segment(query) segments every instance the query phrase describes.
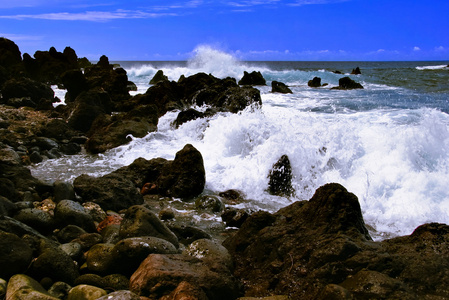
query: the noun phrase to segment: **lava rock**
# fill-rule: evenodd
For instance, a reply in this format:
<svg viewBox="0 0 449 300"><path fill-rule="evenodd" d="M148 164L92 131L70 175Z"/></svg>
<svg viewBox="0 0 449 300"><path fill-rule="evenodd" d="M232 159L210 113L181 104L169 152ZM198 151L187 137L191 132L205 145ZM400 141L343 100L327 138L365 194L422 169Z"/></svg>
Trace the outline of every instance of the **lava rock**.
<svg viewBox="0 0 449 300"><path fill-rule="evenodd" d="M206 115L205 114L194 109L191 108L180 112L177 117L174 123L176 127L177 128L182 125L182 124L195 119L202 118Z"/></svg>
<svg viewBox="0 0 449 300"><path fill-rule="evenodd" d="M269 176L268 190L270 194L274 195L283 196L290 196L294 194L294 190L292 186L292 180L293 176L290 161L287 155L284 155L275 163L270 171Z"/></svg>
<svg viewBox="0 0 449 300"><path fill-rule="evenodd" d="M337 87L333 87L332 89L346 90L355 89L363 89L363 86L359 83L356 82L349 77L344 77L339 79L339 86Z"/></svg>
<svg viewBox="0 0 449 300"><path fill-rule="evenodd" d="M25 208L17 212L14 216L15 219L34 228L35 229L44 234L48 234L53 228L54 224L54 219L52 215L48 212L35 208Z"/></svg>
<svg viewBox="0 0 449 300"><path fill-rule="evenodd" d="M111 115L111 100L108 93L103 91L97 90L90 90L86 92L83 92L76 98L74 103L74 107L68 119L68 125L77 130L84 132L88 132L92 125L95 119L99 116L103 114Z"/></svg>
<svg viewBox="0 0 449 300"><path fill-rule="evenodd" d="M246 71L244 71L244 74L240 81L237 83L240 85L266 85L266 81L263 77L260 71L254 71L250 73L249 73Z"/></svg>
<svg viewBox="0 0 449 300"><path fill-rule="evenodd" d="M154 76L150 81L149 84L156 84L161 81L168 81L168 77L164 75L163 71L162 70L158 70Z"/></svg>
<svg viewBox="0 0 449 300"><path fill-rule="evenodd" d="M234 299L238 297L239 293L239 288L235 279L225 265L221 264L215 264L213 268L207 265L204 261L188 255L172 254L167 255L155 254L150 254L142 263L130 279L130 290L138 295L158 299L172 291L183 281L192 282L203 290L209 299Z"/></svg>
<svg viewBox="0 0 449 300"><path fill-rule="evenodd" d="M281 93L286 94L291 93L289 94L293 93L289 87L283 83L281 82L276 81L272 81L272 85L271 83L272 88L271 92L274 93Z"/></svg>
<svg viewBox="0 0 449 300"><path fill-rule="evenodd" d="M100 205L102 209L106 211L108 210L119 211L127 208L133 205L142 204L143 200L142 196L136 188L132 181L124 177L114 173L112 173L101 177L94 177L86 175L85 174L78 177L74 181L74 188L76 193L81 196L84 202L93 202Z"/></svg>
<svg viewBox="0 0 449 300"><path fill-rule="evenodd" d="M160 221L158 217L152 212L148 209L141 205L137 205L129 208L126 212L121 224L120 229L120 236L122 239L132 237L146 236L150 236L160 238L168 241L172 244L177 248L179 245L178 240L175 234L169 230L165 224Z"/></svg>
<svg viewBox="0 0 449 300"><path fill-rule="evenodd" d="M351 74L354 75L360 75L361 73L360 69L361 68L357 67L356 68L352 70Z"/></svg>
<svg viewBox="0 0 449 300"><path fill-rule="evenodd" d="M57 205L55 211L55 220L61 228L62 228L68 225L74 225L78 226L82 228L88 232L92 232L96 230L96 226L95 225L92 217L81 204L72 200L61 200Z"/></svg>
<svg viewBox="0 0 449 300"><path fill-rule="evenodd" d="M308 81L308 86L311 87L318 88L316 87L321 87L321 78L319 77L314 77L313 79Z"/></svg>
<svg viewBox="0 0 449 300"><path fill-rule="evenodd" d="M0 265L2 266L0 270L0 278L7 279L13 275L19 273L25 272L27 268L30 264L33 257L33 252L29 245L15 234L2 231L0 231Z"/></svg>
<svg viewBox="0 0 449 300"><path fill-rule="evenodd" d="M32 108L37 108L43 103L47 100L51 102L50 103L55 101L54 92L51 87L45 84L33 80L28 78L14 78L5 82L2 87L2 91L3 101L7 101L13 98L29 98L36 105Z"/></svg>

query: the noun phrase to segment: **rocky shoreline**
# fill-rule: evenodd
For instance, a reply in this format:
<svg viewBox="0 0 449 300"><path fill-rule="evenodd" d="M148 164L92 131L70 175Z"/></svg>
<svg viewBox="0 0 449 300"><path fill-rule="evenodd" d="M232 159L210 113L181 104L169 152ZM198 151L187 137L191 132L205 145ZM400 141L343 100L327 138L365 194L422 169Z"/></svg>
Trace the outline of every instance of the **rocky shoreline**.
<svg viewBox="0 0 449 300"><path fill-rule="evenodd" d="M172 110L181 110L174 126L223 111L235 113L243 109L262 105L259 91L252 86L267 84L259 72L245 73L240 82L233 78L219 79L203 73L170 81L160 71L145 94L129 96L133 86L123 69L111 65L105 55L93 66L85 59L78 58L74 50L68 47L61 53L53 49L22 55L14 42L0 37L0 299L7 299L353 299L449 299L449 225L433 223L420 226L410 235L377 242L372 240L365 225L357 197L338 184L331 183L319 188L310 200L296 202L274 213L245 211L234 206L247 200L239 191L206 191L204 163L201 153L191 145L185 145L172 160L139 158L129 165L101 177L79 176L72 183L59 181L49 184L33 177L28 166L40 161L81 152L100 153L128 142L127 135L141 137L156 129L159 117ZM269 190L272 194L292 196L290 161L283 155L270 172ZM53 106L59 99L55 98L50 85L59 85L67 90L65 105ZM275 82L273 92L292 93L283 83ZM338 88L362 88L344 79ZM204 112L195 111L192 106L207 104L210 108ZM321 80L314 79L309 86L321 87ZM200 223L193 216L201 216Z"/></svg>

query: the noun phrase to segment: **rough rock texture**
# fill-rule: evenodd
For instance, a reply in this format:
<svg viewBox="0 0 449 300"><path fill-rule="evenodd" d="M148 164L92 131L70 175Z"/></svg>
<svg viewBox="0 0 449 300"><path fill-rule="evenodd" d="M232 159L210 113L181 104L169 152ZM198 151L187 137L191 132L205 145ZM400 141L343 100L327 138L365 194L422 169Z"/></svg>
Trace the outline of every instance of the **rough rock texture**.
<svg viewBox="0 0 449 300"><path fill-rule="evenodd" d="M266 85L266 82L261 73L257 71L252 71L254 72L249 73L246 71L244 71L244 74L240 81L237 83L240 85Z"/></svg>
<svg viewBox="0 0 449 300"><path fill-rule="evenodd" d="M32 80L27 78L14 78L5 82L1 87L2 94L4 103L13 104L10 100L17 98L27 98L30 100L26 106L29 106L35 108L47 109L52 108L51 103L55 102L54 93L50 86L37 81ZM19 107L25 105L14 105L12 106ZM48 102L50 105L46 105Z"/></svg>
<svg viewBox="0 0 449 300"><path fill-rule="evenodd" d="M105 211L109 210L120 211L121 209L125 209L133 205L142 204L143 202L143 198L132 181L117 174L112 173L99 178L86 175L82 175L76 178L74 182L74 188L76 193L81 196L84 202L93 202L100 205Z"/></svg>
<svg viewBox="0 0 449 300"><path fill-rule="evenodd" d="M270 194L274 195L283 196L290 196L294 194L294 190L292 186L292 180L293 176L290 161L287 155L284 155L275 163L270 171L269 176L268 190Z"/></svg>
<svg viewBox="0 0 449 300"><path fill-rule="evenodd" d="M274 93L278 93L289 94L293 93L289 87L283 83L281 82L276 81L272 81L272 85L271 83L272 88L271 92Z"/></svg>
<svg viewBox="0 0 449 300"><path fill-rule="evenodd" d="M137 138L141 138L147 135L148 133L156 130L158 121L158 111L153 105L144 105L136 108L130 112L117 115L115 115L111 118L104 118L93 123L90 136L85 145L87 151L91 153L101 153L105 151L127 143L131 140L131 136Z"/></svg>
<svg viewBox="0 0 449 300"><path fill-rule="evenodd" d="M24 241L16 235L8 232L0 231L0 263L1 267L0 272L0 278L7 279L11 276L15 274L24 272L31 262L32 258L32 250L25 241Z"/></svg>
<svg viewBox="0 0 449 300"><path fill-rule="evenodd" d="M308 86L311 87L315 87L313 88L320 87L321 87L321 78L319 77L314 77L313 79L308 81Z"/></svg>
<svg viewBox="0 0 449 300"><path fill-rule="evenodd" d="M168 294L178 286L181 282L186 281L201 288L205 293L209 299L225 300L230 299L235 299L239 294L238 284L232 276L226 266L219 264L215 264L213 268L200 259L186 255L178 254L166 255L150 254L142 263L138 269L132 276L130 280L130 290L139 295L157 299Z"/></svg>
<svg viewBox="0 0 449 300"><path fill-rule="evenodd" d="M236 265L235 275L239 278L244 286L246 296L288 295L293 299L415 299L448 297L449 293L442 285L448 282L447 268L449 251L446 246L449 239L449 226L441 224L429 224L418 227L412 235L379 242L372 242L365 227L357 198L339 184L328 184L319 188L310 200L297 202L273 214L258 212L248 218L236 235L226 240L224 244L234 257Z"/></svg>
<svg viewBox="0 0 449 300"><path fill-rule="evenodd" d="M120 236L122 239L124 238L146 236L150 236L160 238L168 241L176 247L180 246L179 245L178 240L175 234L169 230L165 224L153 213L148 209L143 206L132 206L127 210L123 219L121 223L120 230Z"/></svg>
<svg viewBox="0 0 449 300"><path fill-rule="evenodd" d="M8 283L6 296L5 300L55 300L60 299L50 295L36 280L26 275L22 274L17 274L10 279Z"/></svg>
<svg viewBox="0 0 449 300"><path fill-rule="evenodd" d="M165 75L164 74L162 70L158 70L149 83L152 84L156 84L161 81L168 81L168 77Z"/></svg>
<svg viewBox="0 0 449 300"><path fill-rule="evenodd" d="M355 89L363 89L363 86L359 83L356 82L349 77L344 77L339 79L339 86L337 87L333 87L332 89L346 90Z"/></svg>

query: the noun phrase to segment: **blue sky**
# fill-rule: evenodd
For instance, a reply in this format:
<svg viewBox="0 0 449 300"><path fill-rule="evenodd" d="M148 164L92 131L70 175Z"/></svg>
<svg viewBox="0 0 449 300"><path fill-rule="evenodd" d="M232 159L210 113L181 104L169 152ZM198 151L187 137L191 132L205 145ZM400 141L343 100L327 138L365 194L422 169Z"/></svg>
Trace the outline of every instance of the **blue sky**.
<svg viewBox="0 0 449 300"><path fill-rule="evenodd" d="M23 53L33 54L37 50L47 50L53 46L60 52L68 45L77 52L78 56L96 60L104 53L111 60L184 60L189 58L198 46L208 45L231 54L242 60L449 60L449 0L443 0L264 0L192 0L188 1L154 0L0 0L0 35L16 42Z"/></svg>

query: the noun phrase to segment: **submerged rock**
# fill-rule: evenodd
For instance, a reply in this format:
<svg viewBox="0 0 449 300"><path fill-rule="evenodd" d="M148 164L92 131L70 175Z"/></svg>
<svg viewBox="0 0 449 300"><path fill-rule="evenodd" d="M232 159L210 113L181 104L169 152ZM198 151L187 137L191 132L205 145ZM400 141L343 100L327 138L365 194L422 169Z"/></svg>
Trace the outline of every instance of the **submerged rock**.
<svg viewBox="0 0 449 300"><path fill-rule="evenodd" d="M356 68L352 70L351 74L354 75L360 75L361 73L360 69L361 68L357 67Z"/></svg>

